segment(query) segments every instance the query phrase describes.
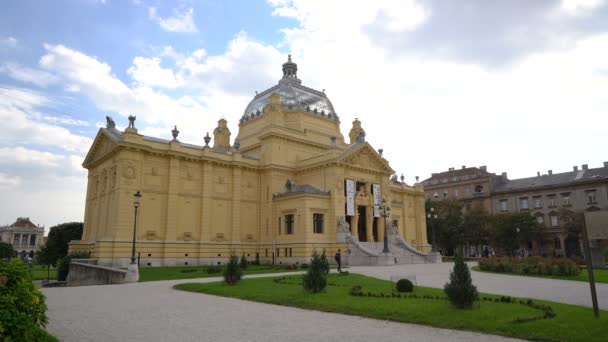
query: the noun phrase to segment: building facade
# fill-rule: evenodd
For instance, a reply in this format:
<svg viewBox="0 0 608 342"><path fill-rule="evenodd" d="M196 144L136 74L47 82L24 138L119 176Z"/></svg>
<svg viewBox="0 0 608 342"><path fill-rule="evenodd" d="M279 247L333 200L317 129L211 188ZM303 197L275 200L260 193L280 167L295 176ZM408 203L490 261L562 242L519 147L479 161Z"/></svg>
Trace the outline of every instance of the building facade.
<svg viewBox="0 0 608 342"><path fill-rule="evenodd" d="M0 241L11 243L17 254L17 256L24 258L33 258L36 251L40 248L44 241L44 228L31 222L30 218L24 217L20 217L11 225L0 227Z"/></svg>
<svg viewBox="0 0 608 342"><path fill-rule="evenodd" d="M107 127L100 130L83 164L88 171L88 180L83 238L70 243L70 250L89 252L102 264L118 266L129 263L134 225L133 193L140 190L142 195L136 234L136 247L142 266L215 264L224 263L231 254L267 262L284 263L307 262L313 251L325 251L331 256L340 248L345 257L362 243L383 241L385 220L374 207L383 198L392 208L392 215L386 223L395 243L420 256L431 249L426 237L423 187L419 184L412 186L389 179L393 172L387 160L366 141L361 122L355 119L346 142L340 130L340 120L325 93L303 86L297 75L297 65L289 59L283 66L283 77L276 85L256 95L247 107L239 123L239 131L231 146L231 133L225 120L220 120L213 133L213 145L208 132L203 147L178 141L177 127L173 132L174 140L166 140L140 135L135 127L135 117L130 117L129 127L123 132L116 129L112 119L107 117ZM366 250L362 253L371 259L373 252Z"/></svg>
<svg viewBox="0 0 608 342"><path fill-rule="evenodd" d="M491 214L526 211L533 215L542 227L542 238L537 241L531 241L522 248L535 255L559 256L582 255L582 239L578 234L568 231L558 214L560 208L581 212L587 211L608 210L608 162L604 162L603 167L589 168L588 165L574 166L571 172L554 173L550 169L545 175L538 172L535 177L516 179L508 179L506 172L499 175L487 172L486 166L475 168L463 168L459 170L452 168L445 172L434 174L422 183L425 185L425 197L430 200L457 199L465 202L465 210L475 205L482 206Z"/></svg>

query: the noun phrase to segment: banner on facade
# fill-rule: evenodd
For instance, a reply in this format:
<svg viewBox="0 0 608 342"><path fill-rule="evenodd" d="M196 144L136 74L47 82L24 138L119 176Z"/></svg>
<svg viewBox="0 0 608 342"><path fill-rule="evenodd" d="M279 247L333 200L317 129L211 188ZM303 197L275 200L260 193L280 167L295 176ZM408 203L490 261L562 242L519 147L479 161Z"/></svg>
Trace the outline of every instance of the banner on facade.
<svg viewBox="0 0 608 342"><path fill-rule="evenodd" d="M354 216L355 210L355 184L353 180L347 179L346 180L346 215L349 216Z"/></svg>
<svg viewBox="0 0 608 342"><path fill-rule="evenodd" d="M380 217L380 208L379 208L381 200L380 201L381 196L380 191L380 185L378 184L372 184L373 201L374 209L373 216L376 217Z"/></svg>
<svg viewBox="0 0 608 342"><path fill-rule="evenodd" d="M593 211L591 212L585 212L585 222L587 230L588 238L589 240L602 239L608 239L608 211Z"/></svg>

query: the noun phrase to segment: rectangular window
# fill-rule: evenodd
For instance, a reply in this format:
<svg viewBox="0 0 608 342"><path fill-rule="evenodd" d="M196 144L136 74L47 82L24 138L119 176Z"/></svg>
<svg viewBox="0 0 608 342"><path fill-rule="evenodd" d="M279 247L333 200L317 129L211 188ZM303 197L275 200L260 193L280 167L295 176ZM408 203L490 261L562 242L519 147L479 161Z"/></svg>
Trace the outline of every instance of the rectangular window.
<svg viewBox="0 0 608 342"><path fill-rule="evenodd" d="M539 224L543 224L544 223L544 219L542 215L538 215L537 214L536 219Z"/></svg>
<svg viewBox="0 0 608 342"><path fill-rule="evenodd" d="M500 200L500 210L503 211L508 211L508 207L507 204L508 204L506 199L502 200Z"/></svg>
<svg viewBox="0 0 608 342"><path fill-rule="evenodd" d="M285 248L284 252L286 257L289 255L288 252L288 248Z"/></svg>
<svg viewBox="0 0 608 342"><path fill-rule="evenodd" d="M592 204L596 203L596 191L594 190L588 190L587 193L588 200L588 204Z"/></svg>
<svg viewBox="0 0 608 342"><path fill-rule="evenodd" d="M280 250L278 247L276 250L276 256L279 257L280 255Z"/></svg>
<svg viewBox="0 0 608 342"><path fill-rule="evenodd" d="M443 192L443 197L446 198L448 197L448 192L446 191Z"/></svg>
<svg viewBox="0 0 608 342"><path fill-rule="evenodd" d="M454 191L454 196L457 197L459 196L459 191L460 190L456 189Z"/></svg>
<svg viewBox="0 0 608 342"><path fill-rule="evenodd" d="M313 216L313 233L322 234L323 234L324 230L324 215L322 214L314 213Z"/></svg>
<svg viewBox="0 0 608 342"><path fill-rule="evenodd" d="M565 206L569 206L570 204L570 196L568 195L564 195L563 198L563 205Z"/></svg>
<svg viewBox="0 0 608 342"><path fill-rule="evenodd" d="M292 248L289 248L289 256L292 257Z"/></svg>
<svg viewBox="0 0 608 342"><path fill-rule="evenodd" d="M535 208L541 208L542 206L541 198L540 197L536 197L535 196L534 201Z"/></svg>
<svg viewBox="0 0 608 342"><path fill-rule="evenodd" d="M555 198L553 197L549 197L548 202L548 207L555 207Z"/></svg>
<svg viewBox="0 0 608 342"><path fill-rule="evenodd" d="M265 249L265 257L268 257L268 249Z"/></svg>
<svg viewBox="0 0 608 342"><path fill-rule="evenodd" d="M293 234L294 230L294 215L292 214L288 214L290 215L285 215L285 233L286 235Z"/></svg>
<svg viewBox="0 0 608 342"><path fill-rule="evenodd" d="M281 217L279 217L278 220L278 235L281 235Z"/></svg>
<svg viewBox="0 0 608 342"><path fill-rule="evenodd" d="M558 218L556 214L552 214L550 217L551 221L551 226L553 227L557 227L558 225Z"/></svg>
<svg viewBox="0 0 608 342"><path fill-rule="evenodd" d="M522 198L520 199L521 209L529 209L528 200L528 198Z"/></svg>
<svg viewBox="0 0 608 342"><path fill-rule="evenodd" d="M433 194L434 198L438 198L439 194L438 196L438 192L434 192L434 196Z"/></svg>
<svg viewBox="0 0 608 342"><path fill-rule="evenodd" d="M35 246L36 244L36 240L37 236L35 235L30 235L30 246Z"/></svg>
<svg viewBox="0 0 608 342"><path fill-rule="evenodd" d="M19 234L15 234L14 237L13 245L19 245L20 243L21 235Z"/></svg>

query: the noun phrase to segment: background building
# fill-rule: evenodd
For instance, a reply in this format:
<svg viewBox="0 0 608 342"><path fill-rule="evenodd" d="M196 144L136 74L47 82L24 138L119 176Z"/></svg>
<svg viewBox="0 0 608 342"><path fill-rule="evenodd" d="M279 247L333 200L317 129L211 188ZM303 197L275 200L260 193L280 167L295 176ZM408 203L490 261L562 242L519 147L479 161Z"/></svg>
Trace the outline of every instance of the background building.
<svg viewBox="0 0 608 342"><path fill-rule="evenodd" d="M464 203L465 209L469 209L475 206L484 208L490 213L492 203L490 199L495 175L488 172L486 166L474 167L467 167L463 165L460 169L451 168L447 171L439 173L433 173L431 177L423 181L425 193L425 198L432 201L447 199L458 199Z"/></svg>
<svg viewBox="0 0 608 342"><path fill-rule="evenodd" d="M297 65L289 59L282 67L283 76L278 84L256 95L247 107L240 121L238 136L230 146L231 133L225 120L220 120L213 133L213 146L208 132L204 139L205 147L179 142L177 127L173 131L173 141L139 135L131 116L129 127L123 132L116 129L112 119L108 118L107 127L100 130L83 164L88 171L88 179L83 238L70 243L70 250L88 252L102 264L119 266L128 264L131 251L134 212L133 194L140 190L142 195L137 235L137 248L143 266L213 264L225 262L232 253L265 262L285 263L308 262L313 250L324 251L331 255L341 248L346 259L368 264L423 261L431 247L427 242L422 185L411 186L389 179L394 172L385 158L368 143L360 121L355 119L346 142L340 130L340 120L325 93L303 86L297 75ZM390 225L391 245L400 252L385 256L376 251L379 241L383 241L385 224ZM393 208L388 223L376 207L382 198Z"/></svg>
<svg viewBox="0 0 608 342"><path fill-rule="evenodd" d="M35 253L43 243L44 235L44 227L41 227L31 222L29 218L25 217L20 217L11 225L0 227L0 241L11 243L17 254L23 258L29 257L33 258Z"/></svg>

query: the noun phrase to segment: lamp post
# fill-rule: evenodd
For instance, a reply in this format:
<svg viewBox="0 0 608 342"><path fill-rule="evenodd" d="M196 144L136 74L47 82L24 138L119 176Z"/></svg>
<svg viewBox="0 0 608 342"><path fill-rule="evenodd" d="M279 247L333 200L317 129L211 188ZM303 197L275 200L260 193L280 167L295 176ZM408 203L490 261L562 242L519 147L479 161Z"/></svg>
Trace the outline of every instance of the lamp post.
<svg viewBox="0 0 608 342"><path fill-rule="evenodd" d="M142 196L139 190L134 195L134 207L135 211L134 218L134 222L133 235L132 246L131 265L135 264L135 251L136 233L137 223L138 211L139 205L140 207L141 199Z"/></svg>
<svg viewBox="0 0 608 342"><path fill-rule="evenodd" d="M386 200L384 198L381 203L377 206L380 211L381 216L384 217L384 242L383 253L389 253L388 242L387 226L387 222L390 216L391 212L391 208L386 204Z"/></svg>
<svg viewBox="0 0 608 342"><path fill-rule="evenodd" d="M431 226L431 231L432 247L431 252L437 252L437 248L435 230L435 226L436 220L439 216L434 212L434 208L432 206L427 214L427 218L430 220L433 218L434 222Z"/></svg>

